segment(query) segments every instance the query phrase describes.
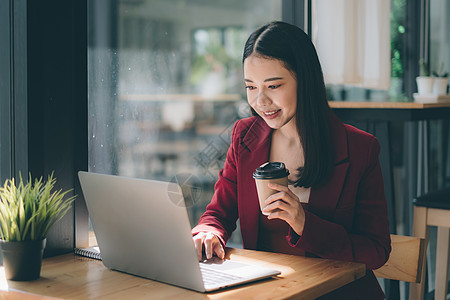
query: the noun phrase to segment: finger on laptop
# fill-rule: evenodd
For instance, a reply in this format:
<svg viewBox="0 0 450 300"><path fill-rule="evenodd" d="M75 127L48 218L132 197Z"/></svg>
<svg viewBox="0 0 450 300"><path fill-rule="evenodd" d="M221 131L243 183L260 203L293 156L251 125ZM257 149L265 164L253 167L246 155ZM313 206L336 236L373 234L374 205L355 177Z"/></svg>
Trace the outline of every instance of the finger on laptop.
<svg viewBox="0 0 450 300"><path fill-rule="evenodd" d="M217 241L217 242L214 247L214 252L220 259L224 259L225 257L225 252L220 242L221 241Z"/></svg>
<svg viewBox="0 0 450 300"><path fill-rule="evenodd" d="M211 259L213 255L213 247L216 245L213 245L213 244L217 238L215 235L209 232L208 232L205 237L204 239L205 253L207 259Z"/></svg>
<svg viewBox="0 0 450 300"><path fill-rule="evenodd" d="M216 235L210 232L201 232L193 237L195 247L199 261L203 261L203 250L207 259L211 259L214 254L218 257L222 259L225 257L225 252L219 240Z"/></svg>
<svg viewBox="0 0 450 300"><path fill-rule="evenodd" d="M205 253L208 259L212 258L215 255L221 259L224 259L225 255L225 252L219 239L216 235L210 233L206 235L205 241ZM211 242L208 241L211 240Z"/></svg>
<svg viewBox="0 0 450 300"><path fill-rule="evenodd" d="M194 243L198 258L199 261L203 260L202 259L203 245L204 233L199 233L193 237Z"/></svg>

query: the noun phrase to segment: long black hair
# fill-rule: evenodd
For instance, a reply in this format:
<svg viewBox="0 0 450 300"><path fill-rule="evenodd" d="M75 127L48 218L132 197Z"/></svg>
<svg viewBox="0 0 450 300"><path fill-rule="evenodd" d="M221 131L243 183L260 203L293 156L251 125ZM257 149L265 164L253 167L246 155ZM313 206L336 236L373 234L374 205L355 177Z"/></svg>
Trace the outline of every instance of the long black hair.
<svg viewBox="0 0 450 300"><path fill-rule="evenodd" d="M330 124L330 110L326 96L326 91L321 66L315 48L307 34L299 28L287 23L276 21L262 26L250 35L245 45L243 56L243 63L250 54L270 59L276 59L282 62L286 68L293 74L297 81L297 106L296 119L297 129L304 152L304 166L298 169L298 176L295 185L304 187L319 186L327 180L332 172L334 155Z"/></svg>

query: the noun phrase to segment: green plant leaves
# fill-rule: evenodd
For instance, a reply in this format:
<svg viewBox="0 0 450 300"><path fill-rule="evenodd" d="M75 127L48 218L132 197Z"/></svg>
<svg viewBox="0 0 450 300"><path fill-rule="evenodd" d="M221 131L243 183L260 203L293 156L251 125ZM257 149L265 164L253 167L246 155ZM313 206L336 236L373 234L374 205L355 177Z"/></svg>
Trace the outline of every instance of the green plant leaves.
<svg viewBox="0 0 450 300"><path fill-rule="evenodd" d="M6 241L40 240L46 236L51 227L65 215L70 208L76 196L66 197L70 190L64 192L61 190L53 191L56 181L52 173L44 183L42 176L33 183L30 173L28 182L24 183L21 176L19 174L19 183L17 186L14 179L6 180L3 187L0 187L0 234L2 239Z"/></svg>

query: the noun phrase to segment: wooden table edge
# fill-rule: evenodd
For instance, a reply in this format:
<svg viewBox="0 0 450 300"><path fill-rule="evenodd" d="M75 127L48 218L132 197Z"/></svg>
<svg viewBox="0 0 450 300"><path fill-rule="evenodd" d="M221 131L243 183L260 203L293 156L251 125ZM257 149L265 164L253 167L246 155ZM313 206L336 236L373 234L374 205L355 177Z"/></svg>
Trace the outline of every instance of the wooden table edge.
<svg viewBox="0 0 450 300"><path fill-rule="evenodd" d="M323 260L323 265L329 269L334 267L333 264L338 268L342 265L352 265L352 272L346 272L342 278L335 278L332 284L324 281L321 291L316 288L311 288L311 292L302 288L298 293L292 289L281 295L276 293L265 299L313 299L336 289L336 285L343 286L364 276L366 271L363 264L348 262L307 258L309 261L314 260L319 261L319 265ZM276 287L281 290L283 286L293 285L297 279L297 274L294 278L287 276L288 279L279 286L276 278L265 281L252 283L229 289L227 289L213 293L201 293L188 290L181 288L175 291L177 295L184 294L189 299L227 299L230 295L237 294L241 297L245 298L249 296L246 292L251 294L255 289ZM43 264L43 275L47 276L54 271L55 265L60 265L66 262L72 262L67 266L79 265L78 261L95 266L96 272L117 272L108 270L101 261L78 256L72 253L61 255L44 259ZM251 260L258 260L268 264L276 264L276 260L285 260L289 261L291 257L302 258L299 256L250 250L230 248L227 248L227 256L237 261L241 261L248 257ZM35 292L39 289L25 288L20 288L21 284L14 284L10 288L11 294L18 293L26 293L29 298L25 299L57 299L63 295L62 298L72 298L69 293L66 297L62 294ZM165 288L158 285L165 284L147 279L136 277L135 289L145 291L145 286L148 285L147 280L151 281L150 285L156 285L158 291ZM41 283L46 286L44 291L52 285L48 283ZM46 265L51 266L52 272L45 269ZM60 271L64 275L71 272ZM59 282L55 282L54 286L61 285ZM117 273L129 276L133 276L119 272ZM21 299L12 297L7 299ZM294 274L299 271L293 271ZM101 294L103 298L106 295ZM145 280L145 282L140 281Z"/></svg>

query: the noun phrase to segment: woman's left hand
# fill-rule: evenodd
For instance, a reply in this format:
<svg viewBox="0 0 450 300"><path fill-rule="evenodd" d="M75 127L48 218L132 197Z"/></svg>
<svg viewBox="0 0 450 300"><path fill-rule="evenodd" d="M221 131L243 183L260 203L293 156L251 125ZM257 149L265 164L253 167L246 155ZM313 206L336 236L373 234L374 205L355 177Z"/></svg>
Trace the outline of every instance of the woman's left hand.
<svg viewBox="0 0 450 300"><path fill-rule="evenodd" d="M274 219L276 218L281 219L288 223L291 227L298 235L302 235L305 221L305 213L303 208L298 198L288 187L281 185L273 183L269 183L268 186L270 188L280 192L274 194L270 196L265 200L266 206L263 211L268 217L268 219Z"/></svg>

